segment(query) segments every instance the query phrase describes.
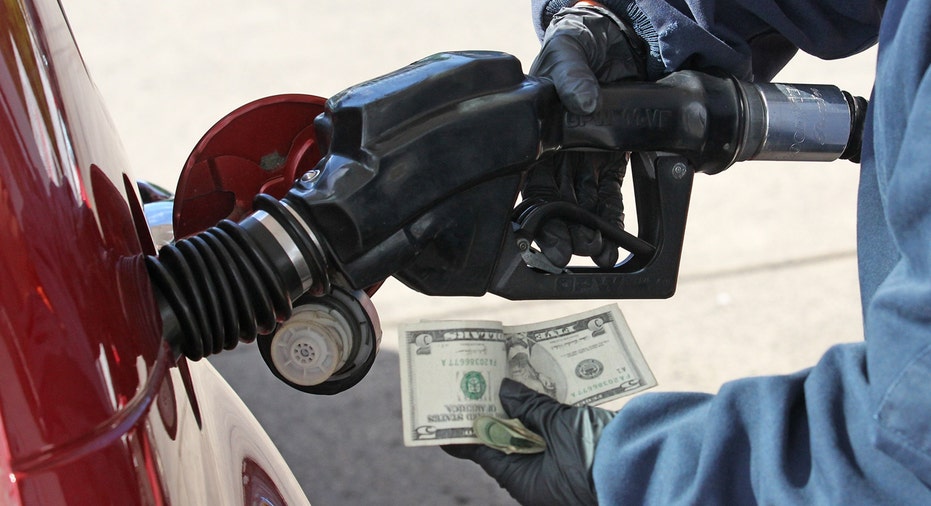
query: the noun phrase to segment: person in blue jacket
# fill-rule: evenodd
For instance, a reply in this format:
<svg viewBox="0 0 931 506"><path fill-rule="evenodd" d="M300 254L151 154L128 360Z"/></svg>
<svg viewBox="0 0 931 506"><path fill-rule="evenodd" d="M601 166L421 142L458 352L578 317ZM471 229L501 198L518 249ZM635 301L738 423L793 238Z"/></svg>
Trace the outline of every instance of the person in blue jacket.
<svg viewBox="0 0 931 506"><path fill-rule="evenodd" d="M719 69L746 80L767 81L799 50L824 58L839 58L859 52L878 42L878 61L863 139L858 207L858 255L864 341L831 347L814 367L791 375L742 379L725 384L716 395L693 393L642 394L616 413L596 408L565 406L509 380L502 383L501 398L506 411L546 438L548 450L538 455L508 455L480 445L446 446L447 453L476 461L520 502L528 504L858 504L931 504L931 64L931 1L922 0L602 0L601 4L559 0L534 0L532 12L544 45L531 72L552 79L566 108L584 114L598 105L598 80L655 78L678 69Z"/></svg>

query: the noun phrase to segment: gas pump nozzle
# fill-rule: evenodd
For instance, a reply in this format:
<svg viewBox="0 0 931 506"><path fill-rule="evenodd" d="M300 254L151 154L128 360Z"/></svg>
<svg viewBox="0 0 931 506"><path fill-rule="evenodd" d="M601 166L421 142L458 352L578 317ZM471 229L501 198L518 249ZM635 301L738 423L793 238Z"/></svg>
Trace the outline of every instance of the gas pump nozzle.
<svg viewBox="0 0 931 506"><path fill-rule="evenodd" d="M252 166L260 173L279 161L279 146L291 146L285 165L295 182L281 199L260 193L244 219L227 220L196 235L179 233L179 199L175 204L175 233L186 236L148 260L170 342L178 341L181 352L194 359L254 338L256 333L267 336L291 316L292 303L311 306L301 314L341 314L328 326L303 335L291 330L281 360L296 369L275 373L299 389L315 393L336 393L356 383L370 367L377 347L377 318L362 291L392 276L427 295L479 295L490 293L513 299L667 298L675 289L694 172L717 173L740 161L758 159L807 161L857 157L866 102L832 86L753 84L701 72L679 71L655 82L629 82L603 87L602 105L591 115L577 116L564 111L550 82L525 75L517 58L497 52L439 53L392 73L352 87L330 98L321 114L296 125L294 140L274 138L283 130L254 119L260 108L243 106L238 117L248 128L226 117L212 133L235 132L213 146L206 135L196 152L209 153L207 181L217 180L219 162ZM539 159L573 148L632 152L631 168L638 223L637 236L611 226L583 209L564 202L538 202L516 206L523 177ZM533 242L540 227L554 217L598 229L630 254L614 268L581 267L555 268L534 255ZM314 348L332 349L334 361L316 365ZM262 337L259 344L268 362L277 350ZM271 97L270 107L286 106L291 97ZM313 381L292 380L313 366ZM191 197L203 222L203 197ZM243 152L249 143L255 144L251 161Z"/></svg>
<svg viewBox="0 0 931 506"><path fill-rule="evenodd" d="M415 290L431 295L480 295L489 292L513 299L660 298L674 294L693 172L718 173L738 161L754 159L831 160L857 153L864 102L832 86L753 84L699 72L676 72L656 82L631 82L604 87L602 105L590 116L577 116L563 110L550 82L523 75L519 61L508 55L489 51L437 54L398 71L348 89L331 98L315 125L325 153L312 176L299 180L282 201L297 212L325 243L327 257L354 289L371 285L393 275ZM514 214L522 176L538 159L569 148L634 151L633 172L639 229L638 236L607 228L592 215L563 203L548 203ZM612 269L580 268L548 272L527 264L527 253L537 228L549 218L575 219L600 229L631 254L626 262Z"/></svg>

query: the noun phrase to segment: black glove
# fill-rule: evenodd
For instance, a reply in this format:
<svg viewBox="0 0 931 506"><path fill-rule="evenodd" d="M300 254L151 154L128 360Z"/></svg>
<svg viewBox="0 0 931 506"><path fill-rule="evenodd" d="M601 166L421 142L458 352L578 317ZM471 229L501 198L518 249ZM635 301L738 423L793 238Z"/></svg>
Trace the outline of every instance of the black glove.
<svg viewBox="0 0 931 506"><path fill-rule="evenodd" d="M545 452L531 455L514 454L510 455L483 445L449 445L442 447L448 454L476 462L520 503L530 505L596 505L597 501L592 476L592 467L596 445L603 429L614 416L614 412L594 407L575 407L562 404L547 396L536 392L513 380L505 379L502 383L499 396L508 416L519 419L529 429L543 437L547 446Z"/></svg>
<svg viewBox="0 0 931 506"><path fill-rule="evenodd" d="M601 7L585 5L563 9L554 16L544 35L543 46L529 71L531 75L550 79L554 84L561 101L570 112L582 115L593 113L600 104L599 83L645 79L646 44L631 29L609 11ZM621 228L624 220L621 184L626 170L627 154L619 152L578 151L558 154L535 165L522 191L525 201L548 201L561 200L571 202ZM614 266L618 258L617 246L603 241L599 232L580 226L569 227L562 221L550 220L535 239L548 260L560 268L567 265L572 254L592 257L599 266L606 268Z"/></svg>

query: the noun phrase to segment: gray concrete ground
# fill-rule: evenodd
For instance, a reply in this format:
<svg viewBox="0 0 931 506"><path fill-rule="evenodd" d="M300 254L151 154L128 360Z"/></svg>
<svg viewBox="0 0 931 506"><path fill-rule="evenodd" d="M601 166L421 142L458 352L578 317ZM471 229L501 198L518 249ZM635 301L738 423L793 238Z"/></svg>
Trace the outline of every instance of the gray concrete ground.
<svg viewBox="0 0 931 506"><path fill-rule="evenodd" d="M538 46L529 20L529 1L494 2L410 0L402 3L368 0L349 2L283 0L265 3L231 0L225 2L80 0L63 2L83 54L121 132L136 175L172 188L189 150L215 121L244 102L275 93L300 92L326 96L440 50L493 49L515 54L528 66ZM854 238L857 166L844 162L828 164L785 164L754 162L735 167L718 176L696 176L678 294L666 301L619 301L662 390L716 391L723 382L748 375L787 373L812 365L829 345L861 339ZM385 331L381 353L371 374L352 390L331 398L305 396L277 382L266 369L253 345L211 359L274 437L312 502L319 505L370 504L514 504L473 464L454 460L437 449L407 449L401 445L396 331L398 323L426 318L495 319L511 324L535 321L596 307L606 301L509 302L496 298L427 298L391 281L374 297ZM777 78L782 81L832 83L861 95L869 94L875 52L838 62L823 62L801 56Z"/></svg>

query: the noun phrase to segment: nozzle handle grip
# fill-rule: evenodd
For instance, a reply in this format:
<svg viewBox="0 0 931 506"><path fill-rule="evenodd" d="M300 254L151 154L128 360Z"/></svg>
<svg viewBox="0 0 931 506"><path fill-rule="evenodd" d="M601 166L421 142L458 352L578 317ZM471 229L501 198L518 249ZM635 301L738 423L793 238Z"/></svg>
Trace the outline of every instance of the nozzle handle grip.
<svg viewBox="0 0 931 506"><path fill-rule="evenodd" d="M830 85L751 83L700 72L679 71L656 82L626 82L602 87L602 104L593 114L581 116L562 110L556 149L596 148L637 152L653 151L674 152L687 157L698 172L717 173L740 160L830 161L840 157L857 160L866 101Z"/></svg>

